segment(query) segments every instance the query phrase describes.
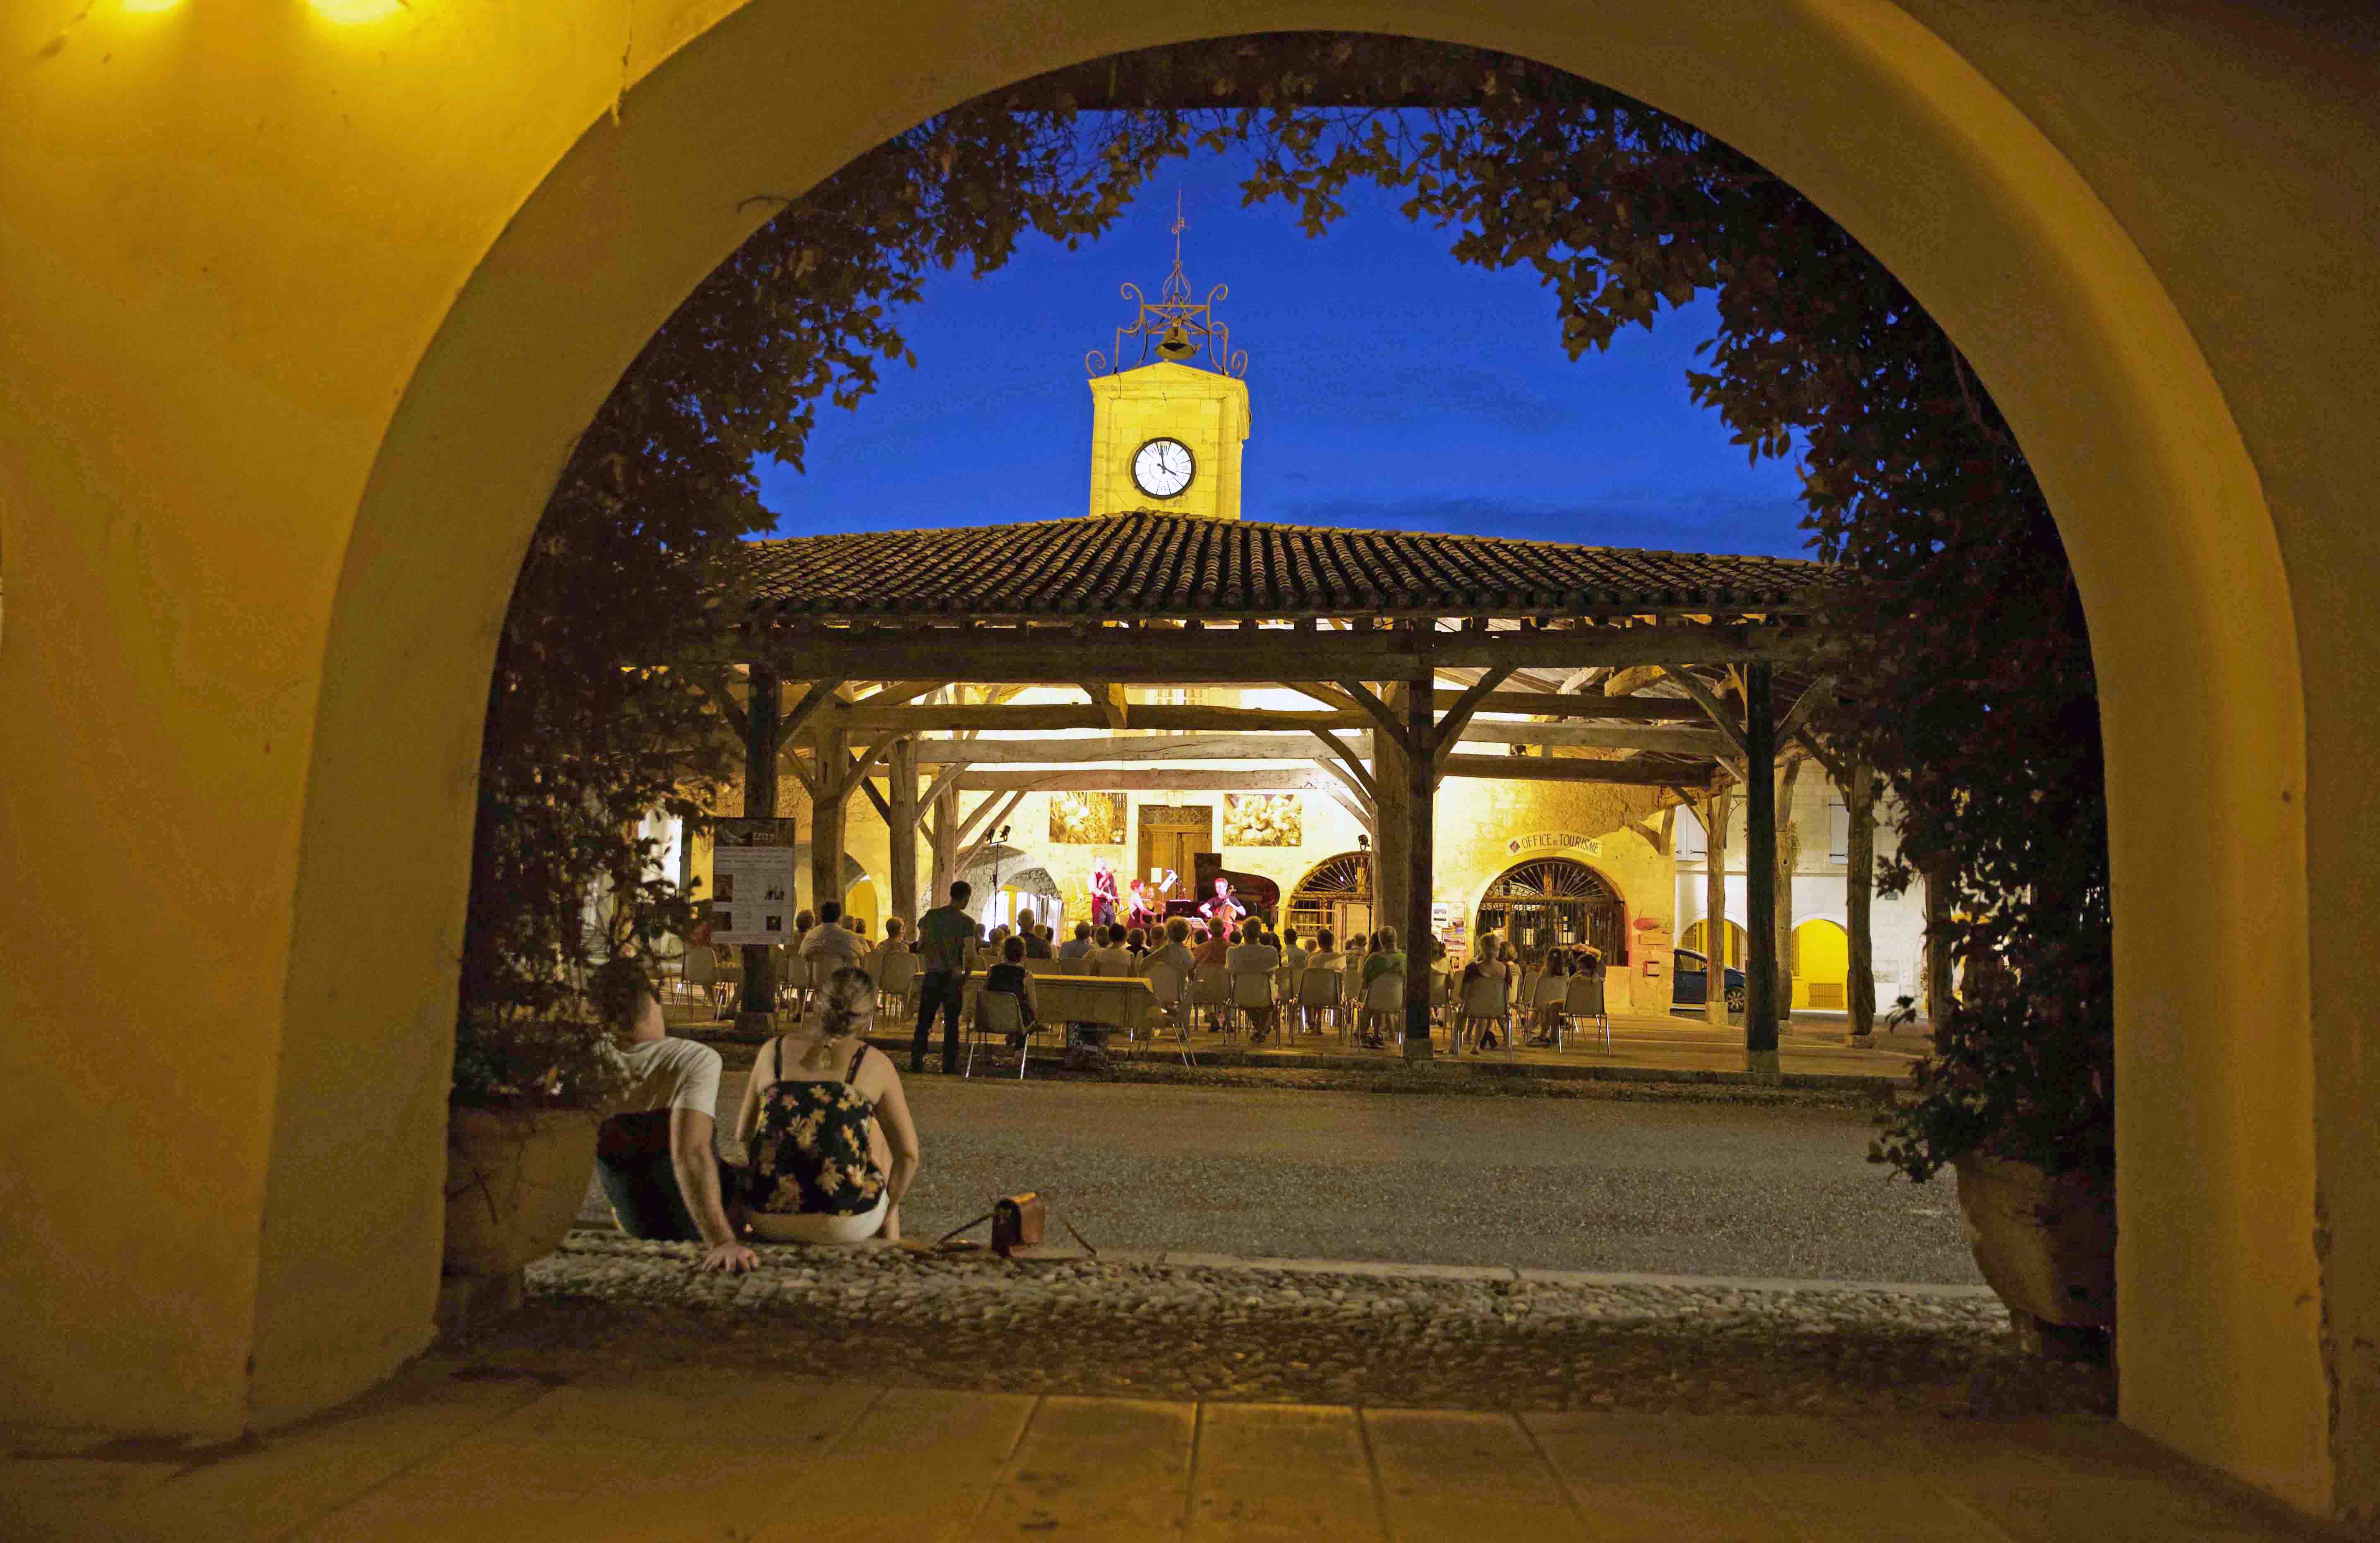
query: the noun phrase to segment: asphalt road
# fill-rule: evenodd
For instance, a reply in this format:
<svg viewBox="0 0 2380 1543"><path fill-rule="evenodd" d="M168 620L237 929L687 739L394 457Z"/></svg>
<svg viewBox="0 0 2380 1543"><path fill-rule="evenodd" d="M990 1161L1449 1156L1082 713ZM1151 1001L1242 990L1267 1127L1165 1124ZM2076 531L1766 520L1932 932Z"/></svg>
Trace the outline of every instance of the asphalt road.
<svg viewBox="0 0 2380 1543"><path fill-rule="evenodd" d="M907 1235L930 1238L983 1211L993 1194L1037 1188L1097 1245L1263 1256L1855 1281L1978 1282L1947 1182L1916 1187L1864 1160L1872 1125L1863 1112L1788 1106L1530 1100L941 1078L907 1079L924 1150L920 1174L904 1212ZM731 1117L742 1092L742 1073L729 1072L721 1106Z"/></svg>

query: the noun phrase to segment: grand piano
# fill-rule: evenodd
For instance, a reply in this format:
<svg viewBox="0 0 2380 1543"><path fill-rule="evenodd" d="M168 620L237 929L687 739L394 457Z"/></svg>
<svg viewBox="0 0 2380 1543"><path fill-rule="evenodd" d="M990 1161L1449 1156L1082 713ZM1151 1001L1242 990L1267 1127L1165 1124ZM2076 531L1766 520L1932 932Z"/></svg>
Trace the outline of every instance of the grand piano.
<svg viewBox="0 0 2380 1543"><path fill-rule="evenodd" d="M1200 908L1213 895L1215 881L1220 878L1229 881L1234 899L1251 914L1277 926L1281 895L1278 883L1258 874L1222 868L1219 853L1197 853L1193 855L1193 882L1188 895L1167 900L1165 917L1204 917Z"/></svg>

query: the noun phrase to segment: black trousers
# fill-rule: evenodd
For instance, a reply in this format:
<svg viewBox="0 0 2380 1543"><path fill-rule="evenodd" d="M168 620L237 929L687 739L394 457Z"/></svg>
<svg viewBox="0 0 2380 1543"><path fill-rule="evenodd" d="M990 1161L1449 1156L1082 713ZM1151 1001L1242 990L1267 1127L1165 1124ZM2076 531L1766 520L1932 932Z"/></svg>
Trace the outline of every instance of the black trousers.
<svg viewBox="0 0 2380 1543"><path fill-rule="evenodd" d="M596 1177L625 1234L642 1240L699 1242L702 1236L681 1187L668 1147L668 1111L613 1115L599 1130ZM736 1224L744 1185L744 1171L716 1158L721 1197L732 1226Z"/></svg>
<svg viewBox="0 0 2380 1543"><path fill-rule="evenodd" d="M922 1075L932 1020L938 1009L944 1014L941 1071L946 1075L956 1073L959 1063L959 1030L964 1000L964 976L953 971L929 971L920 976L917 986L919 1008L913 1040L909 1071Z"/></svg>

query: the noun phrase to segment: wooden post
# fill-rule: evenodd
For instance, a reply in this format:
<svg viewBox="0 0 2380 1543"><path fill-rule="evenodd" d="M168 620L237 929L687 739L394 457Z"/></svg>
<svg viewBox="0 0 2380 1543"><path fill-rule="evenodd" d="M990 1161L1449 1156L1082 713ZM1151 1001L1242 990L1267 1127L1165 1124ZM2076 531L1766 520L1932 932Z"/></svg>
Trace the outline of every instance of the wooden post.
<svg viewBox="0 0 2380 1543"><path fill-rule="evenodd" d="M1726 954L1728 942L1725 885L1726 850L1732 799L1731 791L1723 787L1712 791L1706 804L1706 862L1705 941L1706 960L1705 1019L1710 1026L1724 1027L1729 1021L1725 982Z"/></svg>
<svg viewBox="0 0 2380 1543"><path fill-rule="evenodd" d="M1377 733L1371 735L1374 755L1373 774L1377 791L1378 836L1374 867L1373 929L1384 924L1401 925L1406 910L1410 868L1410 801L1411 773L1404 755L1390 735ZM1390 683L1383 699L1400 714L1407 711L1402 684Z"/></svg>
<svg viewBox="0 0 2380 1543"><path fill-rule="evenodd" d="M892 892L890 899L892 916L903 922L905 931L914 939L918 908L917 860L918 786L914 739L905 737L894 744L889 755L890 787L888 881Z"/></svg>
<svg viewBox="0 0 2380 1543"><path fill-rule="evenodd" d="M1849 829L1845 896L1849 957L1847 989L1848 1030L1852 1039L1865 1039L1873 1033L1876 997L1872 942L1872 898L1874 877L1874 776L1864 758L1853 758L1845 794Z"/></svg>
<svg viewBox="0 0 2380 1543"><path fill-rule="evenodd" d="M1745 672L1747 925L1745 1044L1747 1070L1755 1080L1773 1083L1779 1078L1776 936L1777 830L1773 666L1764 662L1748 666Z"/></svg>
<svg viewBox="0 0 2380 1543"><path fill-rule="evenodd" d="M782 685L779 675L756 665L749 668L747 707L747 751L743 794L743 815L748 819L776 818ZM766 1034L771 1030L776 997L773 964L768 944L742 946L742 979L735 1022L738 1030Z"/></svg>
<svg viewBox="0 0 2380 1543"><path fill-rule="evenodd" d="M1798 823L1794 817L1795 790L1802 761L1798 757L1788 761L1779 779L1777 850L1775 918L1776 937L1774 954L1777 970L1777 1012L1780 1024L1792 1019L1793 954L1793 929L1792 881L1798 867L1800 842Z"/></svg>
<svg viewBox="0 0 2380 1543"><path fill-rule="evenodd" d="M843 875L849 796L851 793L849 728L821 723L816 729L818 784L811 836L811 907L820 914L827 901L842 902L844 895Z"/></svg>
<svg viewBox="0 0 2380 1543"><path fill-rule="evenodd" d="M930 897L933 907L947 903L949 886L956 881L960 827L959 795L955 788L947 786L935 797L933 821L930 831Z"/></svg>
<svg viewBox="0 0 2380 1543"><path fill-rule="evenodd" d="M1953 966L1949 942L1950 921L1949 887L1945 865L1937 863L1927 868L1925 874L1925 1013L1937 1031L1954 1007Z"/></svg>
<svg viewBox="0 0 2380 1543"><path fill-rule="evenodd" d="M1418 678L1406 686L1402 716L1410 748L1406 760L1404 905L1395 917L1406 959L1402 1050L1408 1062L1432 1059L1429 993L1430 928L1434 885L1434 792L1437 780L1434 674L1426 667Z"/></svg>

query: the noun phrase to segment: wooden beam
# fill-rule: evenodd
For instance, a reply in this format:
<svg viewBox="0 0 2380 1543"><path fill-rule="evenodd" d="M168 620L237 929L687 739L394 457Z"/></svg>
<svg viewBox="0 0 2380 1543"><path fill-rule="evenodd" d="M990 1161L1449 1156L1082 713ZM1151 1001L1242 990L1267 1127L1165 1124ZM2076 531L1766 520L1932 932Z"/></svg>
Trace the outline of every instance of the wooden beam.
<svg viewBox="0 0 2380 1543"><path fill-rule="evenodd" d="M917 698L928 695L953 683L941 680L927 681L901 681L882 683L877 690L851 699L851 707L883 707L913 702Z"/></svg>
<svg viewBox="0 0 2380 1543"><path fill-rule="evenodd" d="M1020 705L951 704L838 710L837 718L856 732L899 730L905 732L1025 732L1103 728L1108 723L1103 711L1085 702ZM1343 708L1315 710L1132 704L1129 720L1133 728L1199 732L1309 728L1366 729L1378 721L1348 699ZM1699 723L1704 711L1691 700L1672 698L1595 699L1493 690L1478 701L1477 712L1522 713L1544 718L1632 723ZM1435 704L1441 711L1452 708L1463 693L1439 690Z"/></svg>
<svg viewBox="0 0 2380 1543"><path fill-rule="evenodd" d="M1713 771L1712 763L1666 764L1638 759L1593 759L1578 758L1548 758L1459 754L1448 759L1440 775L1488 780L1582 783L1699 789L1710 784Z"/></svg>
<svg viewBox="0 0 2380 1543"><path fill-rule="evenodd" d="M1000 804L999 796L986 797L973 812L961 820L957 833L962 844L971 841L975 833L991 816L992 812ZM1004 792L1012 789L986 790L988 792ZM1015 800L1011 798L1008 807L1013 809Z"/></svg>
<svg viewBox="0 0 2380 1543"><path fill-rule="evenodd" d="M1512 674L1511 668L1500 667L1485 671L1476 681L1462 692L1454 704L1437 719L1430 731L1429 774L1434 784L1453 752L1462 730L1477 710L1479 702Z"/></svg>
<svg viewBox="0 0 2380 1543"><path fill-rule="evenodd" d="M1323 790L1331 783L1327 774L1309 762L1283 763L1280 769L1240 771L1127 769L1123 770L969 772L953 784L960 791L990 793L1091 791L1150 792L1170 791L1281 791Z"/></svg>
<svg viewBox="0 0 2380 1543"><path fill-rule="evenodd" d="M1410 629L1305 634L1287 627L1224 629L1100 628L1088 638L1074 629L1010 627L829 628L755 634L738 646L786 674L869 678L932 674L957 680L1035 683L1072 682L1079 674L1087 649L1095 650L1102 677L1118 682L1268 684L1317 674L1340 682L1406 678L1432 667L1574 668L1589 664L1682 666L1802 662L1819 655L1828 638L1815 629L1780 625L1680 626L1417 633Z"/></svg>
<svg viewBox="0 0 2380 1543"><path fill-rule="evenodd" d="M1350 797L1364 807L1377 809L1377 785L1368 775L1360 783L1354 777L1354 766L1344 764L1334 758L1315 758L1313 763L1341 784Z"/></svg>
<svg viewBox="0 0 2380 1543"><path fill-rule="evenodd" d="M1281 681L1274 683L1289 690L1302 694L1330 708L1344 711L1359 711L1353 699L1336 687L1318 682L1300 682Z"/></svg>
<svg viewBox="0 0 2380 1543"><path fill-rule="evenodd" d="M942 793L971 764L970 760L954 759L941 765L941 769L920 799L921 807L931 809L937 806Z"/></svg>
<svg viewBox="0 0 2380 1543"><path fill-rule="evenodd" d="M969 770L951 784L963 792L1047 791L1269 791L1325 790L1340 781L1309 759L1260 770L1213 770L1162 768L992 771ZM1450 759L1441 775L1485 780L1574 783L1699 789L1711 784L1714 769L1712 763L1666 764L1638 759L1610 760L1561 758L1458 755Z"/></svg>
<svg viewBox="0 0 2380 1543"><path fill-rule="evenodd" d="M1339 686L1373 720L1376 732L1385 734L1407 756L1427 755L1427 747L1417 748L1409 738L1407 727L1401 717L1359 680L1351 678L1339 681Z"/></svg>
<svg viewBox="0 0 2380 1543"><path fill-rule="evenodd" d="M1124 687L1114 683L1085 682L1080 684L1095 707L1099 709L1107 726L1111 731L1122 731L1126 727L1127 704Z"/></svg>
<svg viewBox="0 0 2380 1543"><path fill-rule="evenodd" d="M1824 697L1836 689L1836 678L1830 674L1822 674L1811 683L1801 694L1778 725L1776 736L1779 744L1791 740Z"/></svg>
<svg viewBox="0 0 2380 1543"><path fill-rule="evenodd" d="M1327 746L1332 759L1324 764L1343 766L1348 774L1351 784L1361 797L1377 800L1378 788L1375 777L1348 745L1329 730L1315 730L1311 736Z"/></svg>
<svg viewBox="0 0 2380 1543"><path fill-rule="evenodd" d="M1738 757L1749 755L1744 723L1738 721L1708 686L1683 670L1667 672L1708 718L1730 741Z"/></svg>
<svg viewBox="0 0 2380 1543"><path fill-rule="evenodd" d="M879 792L872 782L863 778L856 784L859 792L863 793L887 825L889 831L893 828L893 812L886 796Z"/></svg>
<svg viewBox="0 0 2380 1543"><path fill-rule="evenodd" d="M778 731L780 743L792 740L824 705L835 698L844 682L842 678L819 678L814 680L795 707L783 715Z"/></svg>
<svg viewBox="0 0 2380 1543"><path fill-rule="evenodd" d="M919 764L941 766L956 760L980 765L1068 765L1111 762L1135 764L1169 761L1307 759L1330 754L1348 762L1367 784L1372 774L1364 763L1375 759L1368 736L1352 743L1325 728L1301 732L1205 735L1095 735L1068 737L995 739L920 739L916 743ZM1516 745L1577 748L1628 749L1674 755L1718 758L1730 753L1730 743L1716 731L1564 724L1481 723L1475 720L1444 749L1450 755L1464 745Z"/></svg>
<svg viewBox="0 0 2380 1543"><path fill-rule="evenodd" d="M1378 819L1375 810L1364 805L1352 794L1342 787L1332 787L1322 790L1351 815L1361 828L1378 843Z"/></svg>

